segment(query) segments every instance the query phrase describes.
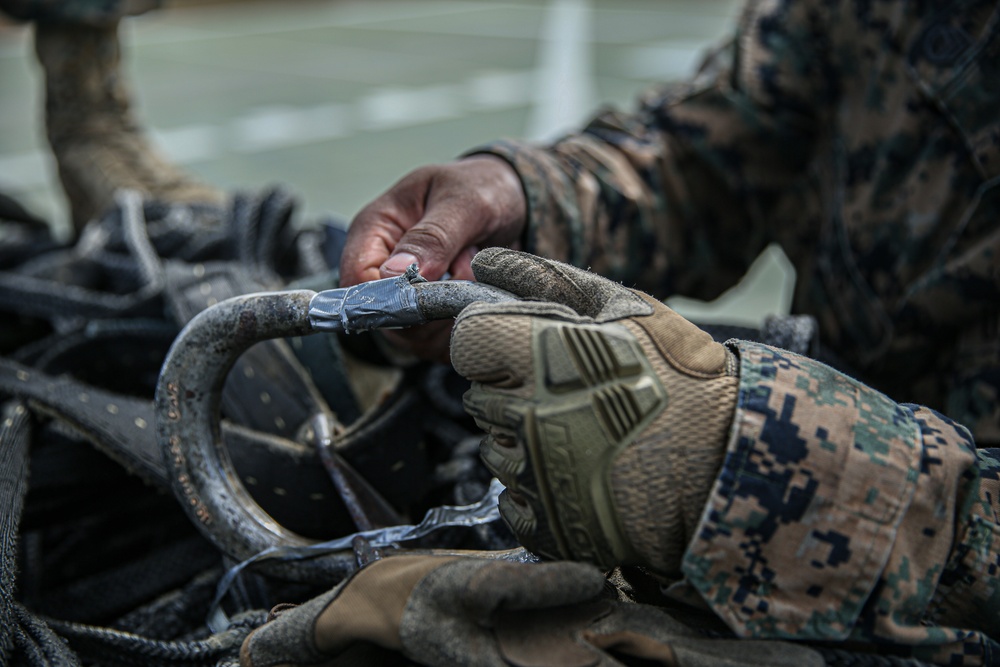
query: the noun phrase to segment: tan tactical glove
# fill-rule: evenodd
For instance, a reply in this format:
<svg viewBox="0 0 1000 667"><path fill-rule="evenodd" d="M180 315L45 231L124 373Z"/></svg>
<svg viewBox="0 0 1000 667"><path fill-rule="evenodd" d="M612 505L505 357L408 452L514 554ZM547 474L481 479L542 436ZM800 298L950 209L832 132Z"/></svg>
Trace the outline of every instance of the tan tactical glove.
<svg viewBox="0 0 1000 667"><path fill-rule="evenodd" d="M705 639L657 608L607 599L603 574L592 566L568 562L529 564L469 558L429 556L394 556L369 565L335 589L300 606L284 610L246 639L241 652L242 667L398 665L400 653L420 664L435 667L621 667L626 664L675 665L682 667L808 667L823 664L818 654L806 648L778 642Z"/></svg>
<svg viewBox="0 0 1000 667"><path fill-rule="evenodd" d="M464 405L488 434L480 450L486 464L508 488L500 498L500 512L524 546L546 559L585 561L607 567L616 564L639 564L665 575L676 573L683 553L698 522L723 457L736 404L738 362L728 349L652 297L579 269L516 251L493 248L478 253L472 263L477 280L503 288L531 301L491 305L473 303L458 316L451 341L451 359L458 372L474 382Z"/></svg>
<svg viewBox="0 0 1000 667"><path fill-rule="evenodd" d="M518 618L534 618L533 629L514 641L514 651L529 654L537 650L527 645L538 640L539 634L549 636L538 649L539 664L597 664L594 653L574 644L569 633L607 614L607 605L598 599L604 589L604 576L595 568L577 563L524 564L458 557L396 556L370 564L331 592L284 612L246 638L240 657L243 667L269 667L275 665L335 664L335 657L359 653L359 644L367 644L402 653L424 665L505 665L494 628L515 625ZM545 660L545 651L560 653L558 661ZM585 655L586 660L573 659L574 654ZM571 606L589 600L590 604Z"/></svg>

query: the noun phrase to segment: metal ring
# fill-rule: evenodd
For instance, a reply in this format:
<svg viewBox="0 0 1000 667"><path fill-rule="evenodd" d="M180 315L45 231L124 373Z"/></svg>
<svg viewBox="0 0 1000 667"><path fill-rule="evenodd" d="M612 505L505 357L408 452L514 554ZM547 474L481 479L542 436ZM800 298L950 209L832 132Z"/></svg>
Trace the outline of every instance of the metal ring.
<svg viewBox="0 0 1000 667"><path fill-rule="evenodd" d="M196 526L218 549L240 562L272 547L304 546L317 543L284 527L263 510L242 485L221 437L220 416L222 387L229 372L239 356L254 344L271 339L310 335L323 326L310 318L310 304L317 293L307 290L253 294L231 298L206 309L188 323L175 340L162 367L155 396L157 436L173 491ZM355 557L349 549L342 555L284 561L277 559L260 564L262 573L292 581L315 582L340 580L355 568ZM476 284L464 282L461 286L444 283L425 283L421 291L430 320L451 317L472 301L510 298L504 293L498 296Z"/></svg>
<svg viewBox="0 0 1000 667"><path fill-rule="evenodd" d="M275 338L314 334L308 315L309 303L315 292L303 290L240 296L222 302L200 313L184 328L172 346L162 367L155 398L158 439L175 495L199 530L219 549L240 562L274 546L300 546L316 543L280 525L260 508L238 479L220 433L221 390L227 375L237 358L253 344ZM354 569L354 555L348 551L343 558L330 557L286 562L275 561L262 564L261 572L287 580L310 582L338 580Z"/></svg>

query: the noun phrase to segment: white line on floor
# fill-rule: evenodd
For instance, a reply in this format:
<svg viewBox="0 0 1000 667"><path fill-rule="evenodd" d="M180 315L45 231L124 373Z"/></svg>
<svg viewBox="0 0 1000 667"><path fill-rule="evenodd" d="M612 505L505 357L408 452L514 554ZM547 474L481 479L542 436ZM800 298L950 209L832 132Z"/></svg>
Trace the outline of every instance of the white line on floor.
<svg viewBox="0 0 1000 667"><path fill-rule="evenodd" d="M534 72L528 71L485 70L461 83L415 87L392 87L378 88L351 104L332 103L304 107L282 106L259 107L221 124L193 124L153 131L156 141L169 158L180 165L217 159L228 153L251 154L348 137L363 132L376 132L413 126L481 113L526 106L534 100ZM50 179L46 152L34 150L0 155L0 185L11 191L25 190L47 184Z"/></svg>

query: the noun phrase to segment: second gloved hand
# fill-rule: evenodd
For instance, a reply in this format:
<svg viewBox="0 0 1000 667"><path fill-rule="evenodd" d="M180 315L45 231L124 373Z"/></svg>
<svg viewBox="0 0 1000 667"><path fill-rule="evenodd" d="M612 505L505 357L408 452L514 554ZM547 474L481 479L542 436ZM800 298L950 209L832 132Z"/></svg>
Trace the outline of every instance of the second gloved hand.
<svg viewBox="0 0 1000 667"><path fill-rule="evenodd" d="M493 248L478 253L472 264L477 280L505 289L529 301L494 305L472 304L457 319L450 346L455 369L474 383L465 400L467 409L489 434L482 444L482 458L508 489L499 500L502 515L524 546L545 558L586 561L604 566L635 563L667 576L675 574L722 462L736 405L738 362L728 349L655 299L583 270L516 251Z"/></svg>
<svg viewBox="0 0 1000 667"><path fill-rule="evenodd" d="M240 656L242 667L336 667L411 664L445 667L615 667L638 664L683 667L816 667L823 660L810 649L777 642L707 639L659 609L646 605L618 602L608 596L604 577L595 567L569 562L531 564L449 556L399 555L372 563L332 590L299 606L283 605L281 612L245 639Z"/></svg>

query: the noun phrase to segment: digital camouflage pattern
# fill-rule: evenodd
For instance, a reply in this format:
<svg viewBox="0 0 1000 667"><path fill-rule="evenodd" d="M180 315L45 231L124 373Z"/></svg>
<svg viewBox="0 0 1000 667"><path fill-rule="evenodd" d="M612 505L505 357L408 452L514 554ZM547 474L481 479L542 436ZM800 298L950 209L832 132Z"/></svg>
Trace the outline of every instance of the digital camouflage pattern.
<svg viewBox="0 0 1000 667"><path fill-rule="evenodd" d="M546 147L504 140L478 149L505 158L519 172L529 204L529 224L524 245L530 252L572 263L657 294L713 298L736 282L767 243L779 242L798 270L793 310L818 318L822 340L882 394L808 359L765 347L742 344L741 394L729 453L685 560L686 582L740 635L871 641L895 652L947 664L1000 664L1000 452L1000 432L1000 28L1000 6L989 1L759 0L748 3L733 43L711 55L692 81L649 91L634 115L605 111L581 131Z"/></svg>
<svg viewBox="0 0 1000 667"><path fill-rule="evenodd" d="M819 362L756 343L737 343L742 369L738 405L727 456L684 560L685 581L741 636L892 643L898 653L941 664L996 664L1000 656L1000 606L1000 451L976 450L968 429L925 407L900 404Z"/></svg>
<svg viewBox="0 0 1000 667"><path fill-rule="evenodd" d="M545 147L508 141L477 149L506 158L519 172L528 198L530 221L525 250L572 263L664 297L673 293L711 299L735 283L767 243L779 242L798 270L793 310L818 317L823 342L839 353L868 382L896 399L932 406L969 427L980 446L1000 444L1000 313L1000 278L996 257L1000 249L1000 47L1000 15L995 1L755 0L746 7L734 42L712 55L691 82L650 90L633 116L607 110L580 132Z"/></svg>
<svg viewBox="0 0 1000 667"><path fill-rule="evenodd" d="M70 23L102 26L112 24L125 16L139 14L162 5L162 0L0 0L0 11L15 19L27 21Z"/></svg>

